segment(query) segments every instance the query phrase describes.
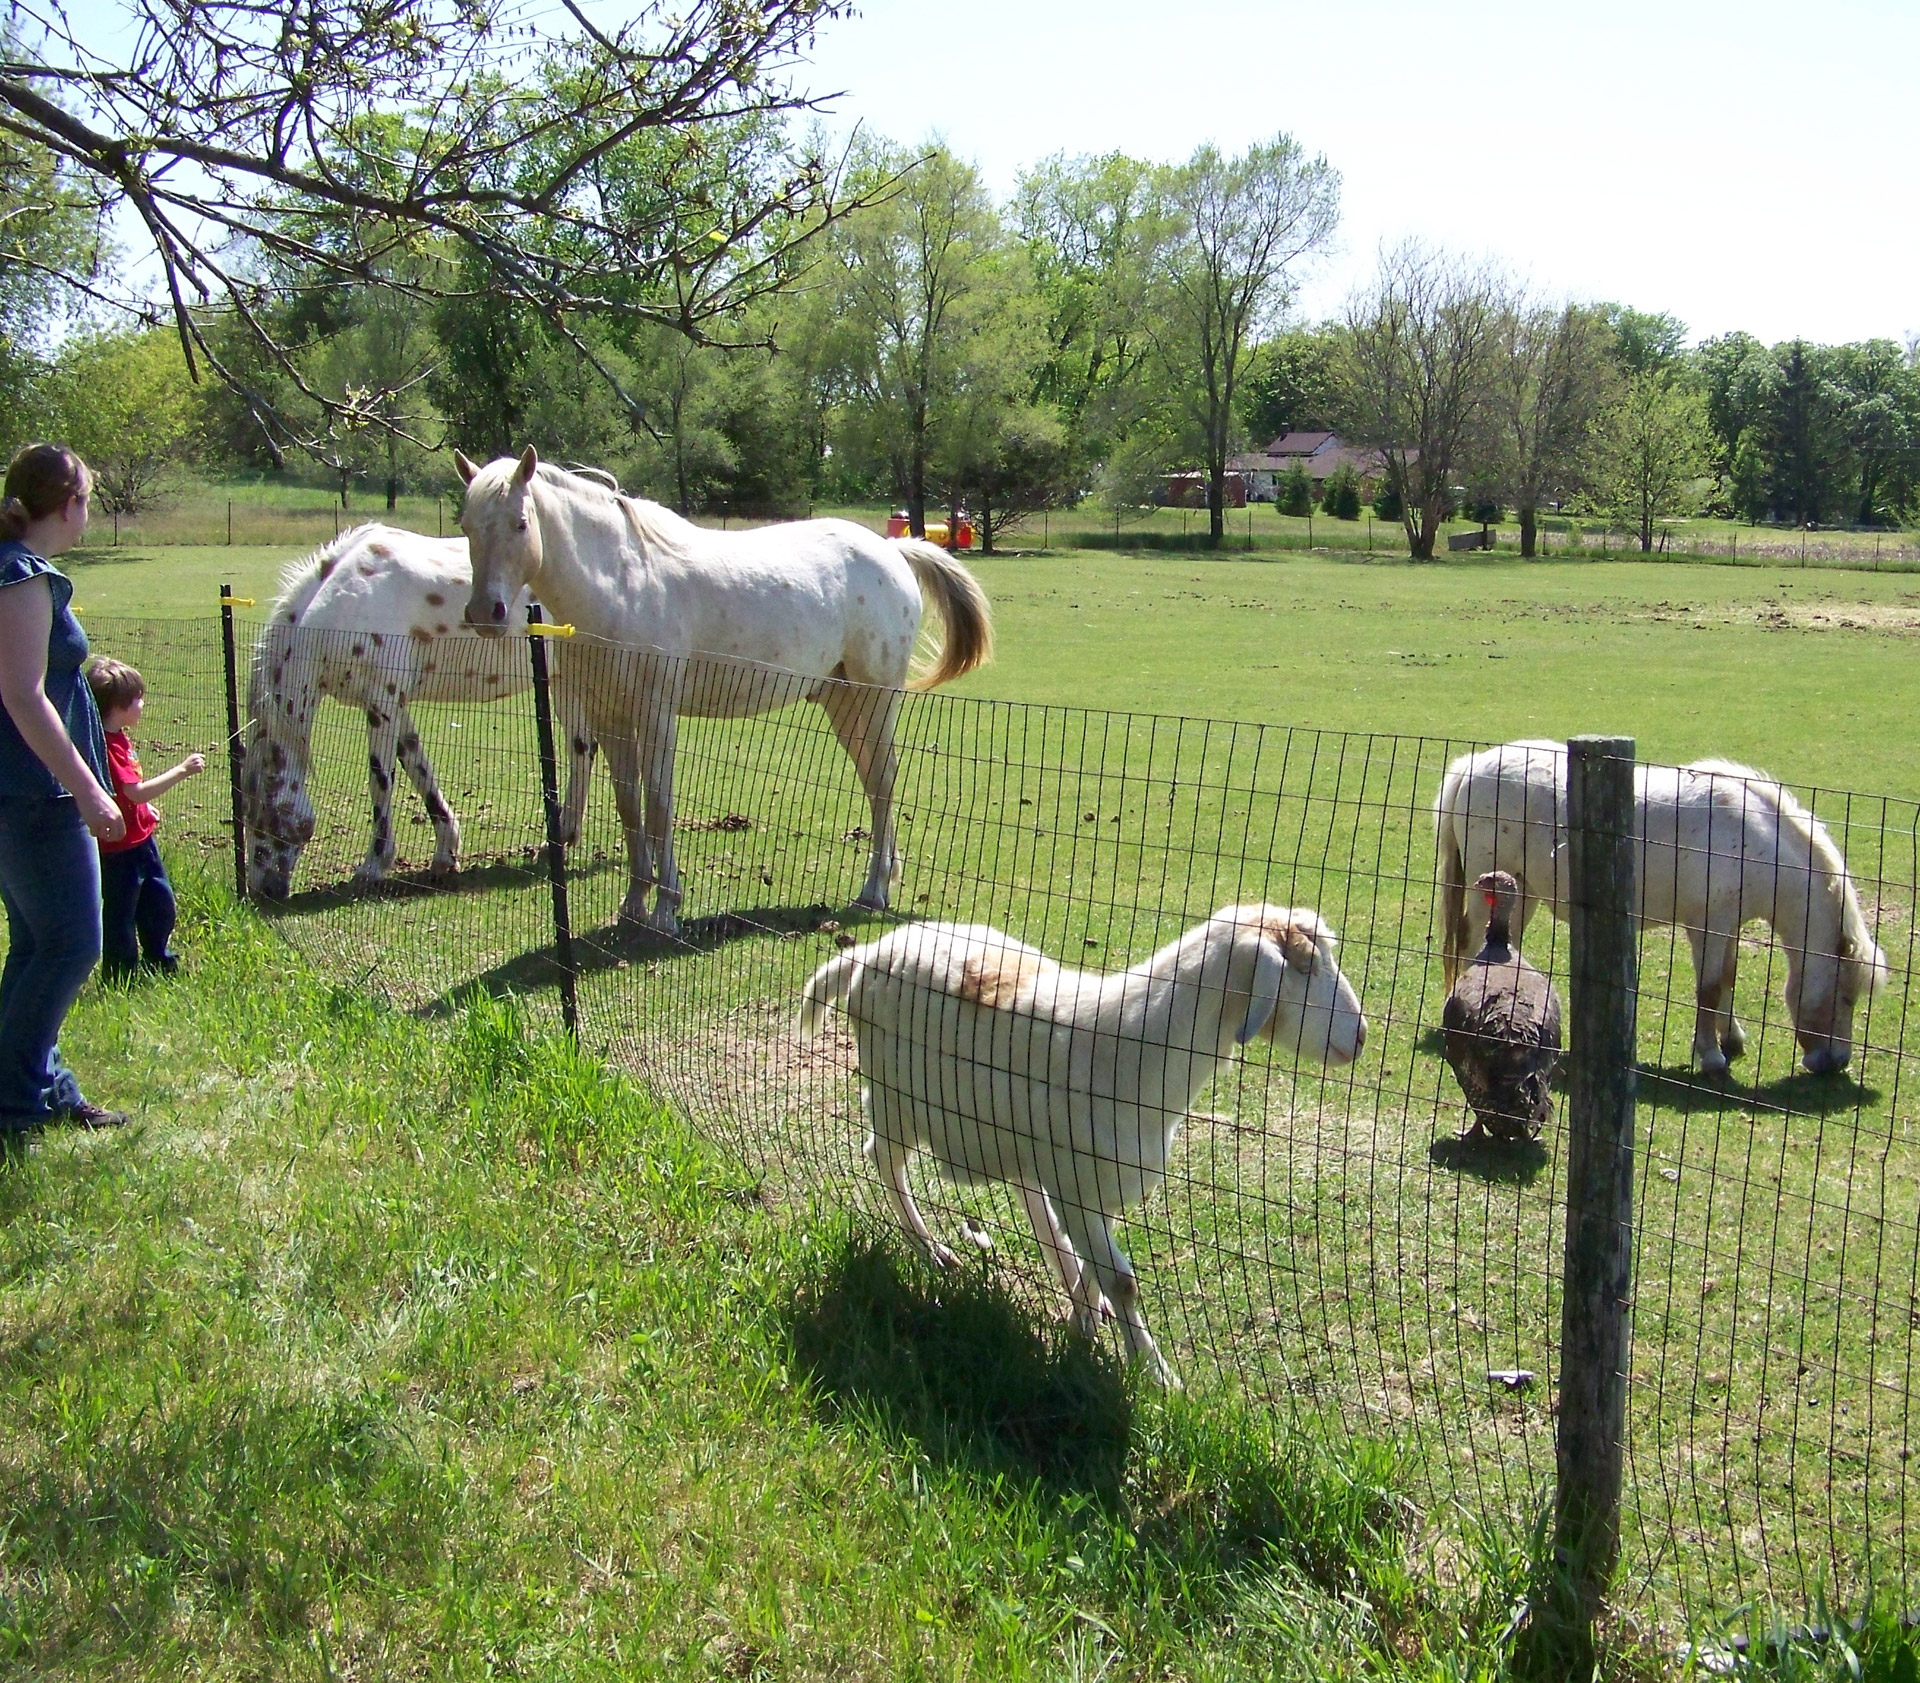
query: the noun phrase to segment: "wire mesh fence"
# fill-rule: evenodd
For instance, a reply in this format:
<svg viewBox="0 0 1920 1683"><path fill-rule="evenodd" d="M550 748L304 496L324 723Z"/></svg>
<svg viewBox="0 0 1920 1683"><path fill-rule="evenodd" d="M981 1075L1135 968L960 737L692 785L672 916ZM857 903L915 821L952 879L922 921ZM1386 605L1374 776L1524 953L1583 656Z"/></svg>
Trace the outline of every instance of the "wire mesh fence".
<svg viewBox="0 0 1920 1683"><path fill-rule="evenodd" d="M575 640L553 649L560 798L573 761L586 779L566 856L581 1041L670 1100L783 1197L833 1201L895 1225L897 1189L868 1156L863 1084L966 1110L943 1083L986 1072L987 1106L1025 1104L1023 1131L1080 1129L1077 1164L1100 1158L1093 1112L1013 1097L1011 1067L1093 994L990 936L950 953L946 1003L895 1012L904 1061L882 1071L841 1008L803 1035L799 1004L817 971L889 936L899 976L929 957L900 934L936 923L993 928L1073 972L1139 967L1228 905L1316 912L1338 938L1295 969L1338 967L1368 1025L1349 1062L1307 1000L1272 1036L1213 1032L1213 1064L1161 1165L1150 1149L1185 1098L1161 1099L1159 1067L1108 1059L1105 1117L1146 1161L1119 1165L1158 1185L1136 1201L1054 1184L1051 1203L1083 1258L1102 1243L1085 1204L1113 1211L1152 1338L1182 1378L1334 1433L1392 1440L1425 1510L1530 1515L1553 1488L1567 1161L1565 1096L1537 1141L1461 1140L1470 1117L1444 1053L1433 808L1449 766L1479 745L906 695L893 698L898 871L885 914L853 905L873 861L877 815L842 737L872 739L881 711L846 734L783 673L731 674L732 693L768 710L678 720L670 832L682 896L671 936L621 918L641 906L619 806L641 780L642 743L595 725L663 683L699 699L703 678L654 656ZM1638 867L1650 917L1639 947L1632 1314L1623 1552L1628 1597L1664 1615L1902 1591L1920 1548L1908 1535L1914 1341L1920 1334L1920 1119L1906 1073L1919 813L1911 802L1801 789L1835 847L1824 853L1774 785L1727 770L1693 779L1710 819L1700 836L1652 827ZM508 990L557 1020L560 979L527 639L482 643L456 633L435 645L470 699L399 707L421 657L400 638L313 632L264 682L311 696L304 726L252 757L297 763L314 822L272 918L291 942L333 976L424 1014ZM935 1239L1052 1318L1075 1312L1059 1265L1048 1262L1002 1126L997 1159L959 1185L918 1151L905 1185ZM149 755L219 740L221 652L213 626L99 624L89 634L147 672ZM1545 809L1465 803L1468 862L1535 858L1531 885L1554 879L1566 835L1548 755ZM1543 905L1518 935L1521 952L1566 990L1567 928ZM1695 870L1738 891L1735 945L1715 946L1726 912L1688 912L1672 889ZM228 846L212 778L199 805L171 817L170 846ZM254 841L303 839L285 777L250 815ZM436 871L435 794L458 817L458 871ZM1737 972L1738 1030L1701 986ZM1726 1076L1699 1067L1702 1038L1743 1054ZM1084 1098L1099 1082L1066 1066L1046 1092ZM1772 852L1726 821L1777 816ZM1229 978L1211 994L1215 1020L1240 1003ZM975 1015L955 1061L956 994ZM1861 935L1885 953L1886 979L1874 980Z"/></svg>

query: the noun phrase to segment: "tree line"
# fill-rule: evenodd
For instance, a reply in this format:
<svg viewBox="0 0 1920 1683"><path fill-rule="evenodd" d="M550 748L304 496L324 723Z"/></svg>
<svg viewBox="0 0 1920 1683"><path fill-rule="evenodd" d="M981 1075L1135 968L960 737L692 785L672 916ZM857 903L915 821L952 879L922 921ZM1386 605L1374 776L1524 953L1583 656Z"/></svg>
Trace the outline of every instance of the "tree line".
<svg viewBox="0 0 1920 1683"><path fill-rule="evenodd" d="M593 30L503 47L464 9L392 0L371 91L348 65L369 13L320 3L262 35L254 8L208 0L134 0L149 30L112 75L60 60L56 27L0 41L0 430L67 436L95 463L108 506L136 511L179 465L322 469L347 501L443 488L446 442L479 457L522 448L611 467L626 485L689 513L793 514L820 503L897 502L921 532L930 511L970 510L987 544L1028 515L1092 498L1116 512L1151 506L1173 472L1200 473L1218 541L1234 454L1288 429L1334 430L1360 454L1321 488L1295 473L1281 503L1353 519L1369 499L1427 557L1446 518L1514 514L1529 555L1542 511L1571 510L1628 522L1652 549L1661 519L1694 512L1800 524L1898 524L1920 516L1920 361L1915 344L1767 345L1737 333L1693 347L1671 316L1539 296L1498 271L1415 245L1391 251L1336 320L1292 322L1297 286L1338 225L1338 172L1283 133L1234 157L1206 145L1176 165L1116 155L1044 160L998 202L971 165L937 143L911 149L868 137L837 154L777 72L838 5L701 0L645 38ZM113 204L139 212L163 284L103 236ZM117 124L195 170L133 169ZM469 27L468 62L493 53L491 74L443 78L450 46Z"/></svg>

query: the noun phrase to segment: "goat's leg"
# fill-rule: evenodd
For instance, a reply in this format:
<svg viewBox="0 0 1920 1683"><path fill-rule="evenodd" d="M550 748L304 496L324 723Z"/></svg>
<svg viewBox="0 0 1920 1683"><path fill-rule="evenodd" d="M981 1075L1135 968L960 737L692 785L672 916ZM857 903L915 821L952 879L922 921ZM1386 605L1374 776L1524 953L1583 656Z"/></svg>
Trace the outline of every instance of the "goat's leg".
<svg viewBox="0 0 1920 1683"><path fill-rule="evenodd" d="M431 765L409 711L402 701L396 711L398 761L421 799L435 831L436 845L430 872L436 878L450 877L456 872L461 833L457 818L441 794Z"/></svg>
<svg viewBox="0 0 1920 1683"><path fill-rule="evenodd" d="M870 802L872 845L868 875L855 903L864 909L885 910L889 903L891 880L898 866L892 808L898 765L893 733L900 699L896 690L845 682L828 684L819 698L844 749L853 761Z"/></svg>
<svg viewBox="0 0 1920 1683"><path fill-rule="evenodd" d="M1043 1188L1023 1182L1018 1188L1043 1255L1072 1304L1083 1331L1090 1333L1102 1318L1111 1318L1112 1311L1074 1247ZM1093 1302L1084 1301L1082 1292L1091 1289Z"/></svg>
<svg viewBox="0 0 1920 1683"><path fill-rule="evenodd" d="M396 716L399 709L370 704L367 709L369 753L369 787L373 816L368 853L353 875L356 882L372 885L382 880L394 862L396 846L393 834L391 804L394 763L400 731Z"/></svg>
<svg viewBox="0 0 1920 1683"><path fill-rule="evenodd" d="M1166 1389L1182 1389L1180 1378L1155 1345L1140 1305L1137 1278L1130 1262L1113 1237L1110 1219L1100 1212L1075 1212L1071 1210L1062 1213L1069 1231L1076 1240L1088 1266L1088 1271L1097 1277L1119 1323L1131 1359L1142 1362L1156 1382Z"/></svg>
<svg viewBox="0 0 1920 1683"><path fill-rule="evenodd" d="M888 1138L877 1128L869 1134L863 1150L878 1172L894 1207L896 1218L903 1230L922 1250L937 1268L947 1269L957 1266L957 1259L952 1251L933 1236L914 1200L907 1171L912 1146Z"/></svg>

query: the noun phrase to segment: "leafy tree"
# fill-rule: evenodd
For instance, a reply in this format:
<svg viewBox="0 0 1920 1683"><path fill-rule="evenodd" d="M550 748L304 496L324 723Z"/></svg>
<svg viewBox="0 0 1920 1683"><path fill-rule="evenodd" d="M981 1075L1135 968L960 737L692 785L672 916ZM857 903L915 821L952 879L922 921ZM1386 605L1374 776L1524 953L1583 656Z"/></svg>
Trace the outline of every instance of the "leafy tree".
<svg viewBox="0 0 1920 1683"><path fill-rule="evenodd" d="M1290 430L1337 430L1340 409L1342 350L1337 327L1293 329L1266 339L1253 350L1241 391L1246 434L1260 444Z"/></svg>
<svg viewBox="0 0 1920 1683"><path fill-rule="evenodd" d="M150 508L172 469L182 461L194 432L196 401L177 340L170 332L150 331L89 337L66 346L45 385L52 430L84 458L94 473L95 499L102 512L117 518Z"/></svg>
<svg viewBox="0 0 1920 1683"><path fill-rule="evenodd" d="M843 436L853 447L886 464L916 536L922 535L943 429L965 426L969 397L982 378L1004 392L999 373L981 365L1003 363L1005 342L994 321L1018 291L1024 268L1002 261L1002 230L997 211L973 168L938 146L917 163L896 149L876 147L863 160L861 175L868 181L899 180L898 191L841 225L836 241L852 350L850 414Z"/></svg>
<svg viewBox="0 0 1920 1683"><path fill-rule="evenodd" d="M1502 494L1515 505L1523 558L1536 554L1536 514L1541 502L1565 500L1579 485L1602 413L1611 394L1606 325L1597 314L1568 303L1556 309L1519 298L1508 301L1499 316L1492 367L1494 454L1485 464L1482 501L1498 501Z"/></svg>
<svg viewBox="0 0 1920 1683"><path fill-rule="evenodd" d="M1381 522L1398 523L1404 519L1404 504L1398 490L1388 481L1383 478L1370 505L1374 517Z"/></svg>
<svg viewBox="0 0 1920 1683"><path fill-rule="evenodd" d="M1310 474L1303 464L1296 460L1280 478L1276 494L1277 512L1294 517L1306 517L1313 507L1314 489Z"/></svg>
<svg viewBox="0 0 1920 1683"><path fill-rule="evenodd" d="M1609 513L1635 526L1642 553L1652 552L1655 524L1662 518L1685 512L1697 482L1711 472L1713 443L1704 394L1670 365L1627 374L1602 424L1603 440L1596 479L1597 500Z"/></svg>
<svg viewBox="0 0 1920 1683"><path fill-rule="evenodd" d="M1797 339L1775 351L1779 377L1773 395L1770 432L1771 475L1769 500L1776 514L1797 524L1816 525L1835 508L1842 493L1843 473L1840 460L1845 449L1844 396L1829 379L1820 352Z"/></svg>
<svg viewBox="0 0 1920 1683"><path fill-rule="evenodd" d="M1051 157L1019 178L1010 213L1039 297L1046 352L1035 372L1032 400L1053 407L1064 430L1071 477L1084 480L1095 463L1103 462L1136 417L1141 401L1140 378L1151 341L1144 329L1154 261L1165 232L1153 193L1153 166L1118 153L1093 158Z"/></svg>
<svg viewBox="0 0 1920 1683"><path fill-rule="evenodd" d="M1644 312L1616 304L1605 304L1598 309L1612 336L1611 352L1625 373L1632 375L1671 371L1685 356L1686 324L1666 313Z"/></svg>
<svg viewBox="0 0 1920 1683"><path fill-rule="evenodd" d="M1828 354L1831 377L1841 394L1841 426L1853 475L1840 503L1846 517L1862 525L1892 524L1914 510L1920 487L1920 379L1899 345L1884 339L1836 347Z"/></svg>
<svg viewBox="0 0 1920 1683"><path fill-rule="evenodd" d="M354 287L416 241L443 241L447 261L415 278L413 296L425 313L462 301L477 263L501 312L538 318L603 381L619 380L585 328L595 321L653 322L699 338L721 335L749 301L783 284L789 255L847 209L823 160L785 142L781 120L809 103L784 77L823 23L843 14L841 0L690 0L676 12L646 6L628 22L602 29L572 6L503 24L495 8L424 0L318 0L267 16L250 0L130 0L129 51L116 62L53 5L21 0L12 14L31 23L0 66L0 113L14 139L60 154L101 219L127 204L148 240L189 370L239 377L196 299L224 300L264 357L299 382L274 328L287 284ZM131 310L143 310L146 266L135 263L110 291ZM54 266L68 286L100 292L104 283L71 256ZM375 393L354 399L357 414L379 414ZM330 396L302 393L331 418Z"/></svg>
<svg viewBox="0 0 1920 1683"><path fill-rule="evenodd" d="M1372 292L1351 305L1347 320L1345 380L1349 435L1379 453L1385 486L1398 503L1412 558L1431 560L1439 528L1455 507L1454 487L1468 462L1498 456L1491 399L1499 340L1500 288L1493 276L1411 243L1383 256L1380 276Z"/></svg>
<svg viewBox="0 0 1920 1683"><path fill-rule="evenodd" d="M1206 473L1211 537L1217 545L1224 536L1226 463L1237 439L1241 380L1253 343L1289 302L1301 263L1328 243L1338 221L1339 177L1323 157L1311 156L1284 134L1231 160L1204 145L1185 164L1160 172L1156 194L1169 235L1160 248L1150 320L1164 399L1182 418Z"/></svg>

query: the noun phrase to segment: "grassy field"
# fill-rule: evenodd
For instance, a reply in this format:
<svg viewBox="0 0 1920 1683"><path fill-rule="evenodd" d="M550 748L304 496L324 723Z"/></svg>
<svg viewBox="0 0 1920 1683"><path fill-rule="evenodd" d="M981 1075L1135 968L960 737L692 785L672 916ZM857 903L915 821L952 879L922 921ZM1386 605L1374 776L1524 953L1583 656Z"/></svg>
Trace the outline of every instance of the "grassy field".
<svg viewBox="0 0 1920 1683"><path fill-rule="evenodd" d="M1431 952L1425 803L1459 739L1624 729L1654 758L1731 753L1806 785L1914 794L1904 743L1919 595L1898 578L1704 567L1480 562L1425 568L1318 557L1259 562L1057 554L982 564L1000 618L1001 659L962 688L1030 704L1020 710L933 698L908 715L906 894L912 910L985 917L1088 962L1121 963L1221 900L1259 894L1328 911L1376 1030L1362 1064L1336 1081L1258 1055L1204 1105L1167 1194L1126 1230L1155 1322L1198 1390L1218 1403L1249 1394L1356 1453L1383 1437L1400 1445L1402 1485L1436 1523L1453 1495L1515 1532L1552 1471L1548 1399L1489 1396L1488 1368L1552 1369L1559 1148L1488 1162L1445 1150L1458 1110L1428 1032L1440 998ZM1682 1590L1808 1605L1823 1584L1862 1594L1869 1532L1884 1574L1905 1569L1906 1322L1916 1180L1904 1004L1912 899L1911 836L1824 796L1901 974L1852 1080L1796 1077L1768 943L1748 942L1741 1001L1759 1044L1729 1089L1699 1089L1684 1074L1691 978L1660 940L1644 956L1640 1353L1636 1359L1633 1571L1667 1638ZM612 929L620 873L605 799L596 805L576 895L587 1042L675 1101L783 1195L865 1201L843 1044L813 1064L790 1042L791 999L846 915L864 816L845 765L806 711L752 727L690 727L680 762L692 940L667 952ZM428 740L469 829L464 893L368 900L328 894L365 843L364 742L344 714L327 726L321 837L285 929L333 975L427 1013L459 1013L471 998L529 987L535 1018L551 1013L542 884L525 850L537 834L527 721L505 708L427 722ZM270 579L276 557L214 550L76 567L80 600L100 614L204 599L223 562ZM999 1286L1037 1305L1029 1245L1003 1205L928 1189L927 1209L979 1214L1001 1230ZM1101 718L1097 706L1426 736L1421 743ZM170 743L218 735L217 715L197 701L194 719L153 716Z"/></svg>

